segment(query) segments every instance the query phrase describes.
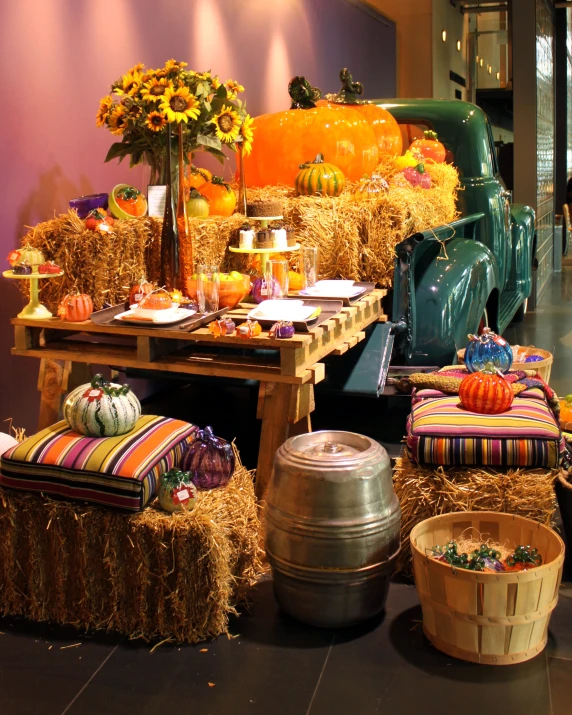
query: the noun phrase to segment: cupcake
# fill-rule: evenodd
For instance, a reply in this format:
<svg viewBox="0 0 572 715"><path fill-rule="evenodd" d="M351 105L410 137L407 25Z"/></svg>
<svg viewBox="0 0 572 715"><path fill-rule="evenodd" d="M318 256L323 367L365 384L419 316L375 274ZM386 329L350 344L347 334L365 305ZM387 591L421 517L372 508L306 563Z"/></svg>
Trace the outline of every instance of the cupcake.
<svg viewBox="0 0 572 715"><path fill-rule="evenodd" d="M272 243L273 247L279 250L287 248L287 237L286 230L282 226L279 225L271 227Z"/></svg>
<svg viewBox="0 0 572 715"><path fill-rule="evenodd" d="M290 247L294 247L296 244L296 237L294 228L290 227L286 227L285 231L286 231L287 246Z"/></svg>
<svg viewBox="0 0 572 715"><path fill-rule="evenodd" d="M273 244L272 233L268 230L259 230L256 235L256 248L272 248Z"/></svg>
<svg viewBox="0 0 572 715"><path fill-rule="evenodd" d="M250 249L254 248L255 237L255 233L248 223L242 224L239 234L239 247L242 249Z"/></svg>

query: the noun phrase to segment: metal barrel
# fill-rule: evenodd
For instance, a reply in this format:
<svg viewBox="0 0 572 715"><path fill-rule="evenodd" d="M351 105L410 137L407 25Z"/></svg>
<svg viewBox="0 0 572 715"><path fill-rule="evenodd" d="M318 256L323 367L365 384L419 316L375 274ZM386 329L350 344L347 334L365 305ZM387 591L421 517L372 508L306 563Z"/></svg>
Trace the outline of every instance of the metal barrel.
<svg viewBox="0 0 572 715"><path fill-rule="evenodd" d="M294 617L309 624L328 627L342 627L361 622L379 613L384 607L391 576L400 546L400 506L393 488L390 460L385 450L374 440L358 434L341 431L323 431L298 436L287 440L277 451L266 499L266 553L273 572L274 594L281 608Z"/></svg>

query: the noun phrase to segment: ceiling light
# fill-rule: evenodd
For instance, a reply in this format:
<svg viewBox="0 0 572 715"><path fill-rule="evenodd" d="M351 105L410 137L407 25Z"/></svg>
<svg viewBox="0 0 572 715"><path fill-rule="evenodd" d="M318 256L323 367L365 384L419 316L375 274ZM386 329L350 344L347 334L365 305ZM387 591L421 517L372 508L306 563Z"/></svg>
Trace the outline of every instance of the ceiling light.
<svg viewBox="0 0 572 715"><path fill-rule="evenodd" d="M497 72L496 74L496 78L499 82L500 80L500 72Z"/></svg>
<svg viewBox="0 0 572 715"><path fill-rule="evenodd" d="M487 70L489 74L492 74L492 66L490 65L488 65Z"/></svg>
<svg viewBox="0 0 572 715"><path fill-rule="evenodd" d="M457 51L461 51L461 42L459 39L456 44Z"/></svg>
<svg viewBox="0 0 572 715"><path fill-rule="evenodd" d="M442 33L442 41L445 42L446 42L447 37L447 33L446 30L443 30Z"/></svg>
<svg viewBox="0 0 572 715"><path fill-rule="evenodd" d="M483 67L484 60L482 59L484 58L480 58L479 63L480 67Z"/></svg>

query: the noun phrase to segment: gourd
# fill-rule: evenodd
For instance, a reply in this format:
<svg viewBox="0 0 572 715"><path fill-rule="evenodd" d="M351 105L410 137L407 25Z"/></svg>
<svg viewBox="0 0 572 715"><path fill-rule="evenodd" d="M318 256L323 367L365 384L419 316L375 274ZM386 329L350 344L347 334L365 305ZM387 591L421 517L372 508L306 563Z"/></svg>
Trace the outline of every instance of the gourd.
<svg viewBox="0 0 572 715"><path fill-rule="evenodd" d="M221 177L213 176L212 181L202 185L201 190L201 194L208 200L209 210L209 215L228 216L232 215L236 206L237 201L235 193L232 189Z"/></svg>
<svg viewBox="0 0 572 715"><path fill-rule="evenodd" d="M431 130L425 130L423 139L417 139L411 143L409 150L412 154L424 159L432 160L436 163L444 163L446 155L446 150L444 146L438 139L437 133Z"/></svg>
<svg viewBox="0 0 572 715"><path fill-rule="evenodd" d="M27 244L23 247L13 251L8 255L7 259L10 263L13 266L23 262L33 267L37 266L45 262L44 254L39 249L35 249Z"/></svg>
<svg viewBox="0 0 572 715"><path fill-rule="evenodd" d="M210 211L208 200L196 188L192 188L189 195L189 198L186 204L187 217L204 218L208 216Z"/></svg>
<svg viewBox="0 0 572 715"><path fill-rule="evenodd" d="M314 160L300 165L300 170L296 178L295 185L298 194L303 195L322 195L334 197L339 196L345 187L345 177L338 167L332 164L324 162L324 155L318 154Z"/></svg>
<svg viewBox="0 0 572 715"><path fill-rule="evenodd" d="M190 472L194 484L201 490L207 490L226 485L234 473L235 465L235 455L231 444L224 440L215 436L211 427L207 427L203 430L198 430L193 441L189 445L183 456L180 467L182 471Z"/></svg>
<svg viewBox="0 0 572 715"><path fill-rule="evenodd" d="M326 101L331 103L347 107L357 111L367 120L374 133L377 142L380 160L384 157L393 157L401 154L403 143L402 133L398 123L391 113L379 106L370 102L359 99L359 95L363 94L364 88L362 83L354 81L348 69L344 68L340 72L339 76L343 86L336 95L326 95ZM316 104L320 105L326 102L321 100Z"/></svg>
<svg viewBox="0 0 572 715"><path fill-rule="evenodd" d="M370 174L378 164L379 152L375 133L363 115L353 108L331 104L316 107L316 102L322 93L302 77L294 77L290 82L288 90L292 100L291 109L273 114L267 114L256 117L253 122L255 137L251 154L244 157L244 169L247 186L293 185L300 166L308 158L321 152L343 173L347 180L357 181L365 174Z"/></svg>
<svg viewBox="0 0 572 715"><path fill-rule="evenodd" d="M196 486L191 482L191 475L176 468L173 468L161 476L159 484L158 495L159 503L162 509L170 513L188 511L192 510L195 507L198 495Z"/></svg>
<svg viewBox="0 0 572 715"><path fill-rule="evenodd" d="M168 292L163 287L150 292L142 298L138 307L148 310L167 310L172 308L172 299Z"/></svg>
<svg viewBox="0 0 572 715"><path fill-rule="evenodd" d="M135 426L141 414L141 405L129 386L111 383L104 379L100 373L93 377L91 382L78 387L67 396L63 409L64 418L72 429L82 434L95 437L111 437L120 435L130 432Z"/></svg>
<svg viewBox="0 0 572 715"><path fill-rule="evenodd" d="M482 371L472 373L463 379L459 388L459 397L462 405L469 411L484 414L496 414L508 411L513 401L514 395L511 387L503 375L497 373L490 362Z"/></svg>
<svg viewBox="0 0 572 715"><path fill-rule="evenodd" d="M389 190L389 186L386 180L378 173L374 172L371 177L362 179L354 191L354 195L359 198L376 198Z"/></svg>
<svg viewBox="0 0 572 715"><path fill-rule="evenodd" d="M475 372L483 369L487 363L491 363L494 368L506 374L510 370L513 360L512 350L506 340L495 334L490 328L485 327L481 335L468 335L469 342L466 347L464 361L469 372Z"/></svg>
<svg viewBox="0 0 572 715"><path fill-rule="evenodd" d="M196 167L191 165L189 173L184 179L184 185L187 190L194 189L192 188L199 189L206 183L212 180L212 176L211 172L205 169Z"/></svg>
<svg viewBox="0 0 572 715"><path fill-rule="evenodd" d="M66 295L61 302L58 308L58 316L63 320L74 322L79 322L88 320L93 311L93 303L91 297L86 294L81 294L78 292Z"/></svg>
<svg viewBox="0 0 572 715"><path fill-rule="evenodd" d="M140 281L132 286L129 296L129 305L133 305L138 303L145 297L151 293L154 289L153 284L146 280L143 276Z"/></svg>

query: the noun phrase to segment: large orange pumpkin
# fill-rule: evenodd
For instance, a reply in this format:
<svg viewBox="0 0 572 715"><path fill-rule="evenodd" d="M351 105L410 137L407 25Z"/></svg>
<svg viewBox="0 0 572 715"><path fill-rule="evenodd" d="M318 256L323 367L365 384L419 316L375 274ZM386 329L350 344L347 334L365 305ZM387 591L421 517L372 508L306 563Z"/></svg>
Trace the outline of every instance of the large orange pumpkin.
<svg viewBox="0 0 572 715"><path fill-rule="evenodd" d="M319 90L313 102L301 103L296 101L294 82L299 81L307 82L301 78L294 78L288 87L295 106L309 108L298 108L272 114L265 114L254 118L255 139L251 154L244 157L245 178L248 186L259 186L283 184L293 186L300 164L321 152L329 161L340 169L348 180L357 181L365 174L371 174L379 162L378 144L374 131L365 117L354 108L334 105L315 106L314 102L319 96Z"/></svg>
<svg viewBox="0 0 572 715"><path fill-rule="evenodd" d="M230 186L224 182L221 177L213 176L211 182L207 182L201 186L200 193L209 200L209 215L228 216L232 215L236 207L237 200L234 192Z"/></svg>

